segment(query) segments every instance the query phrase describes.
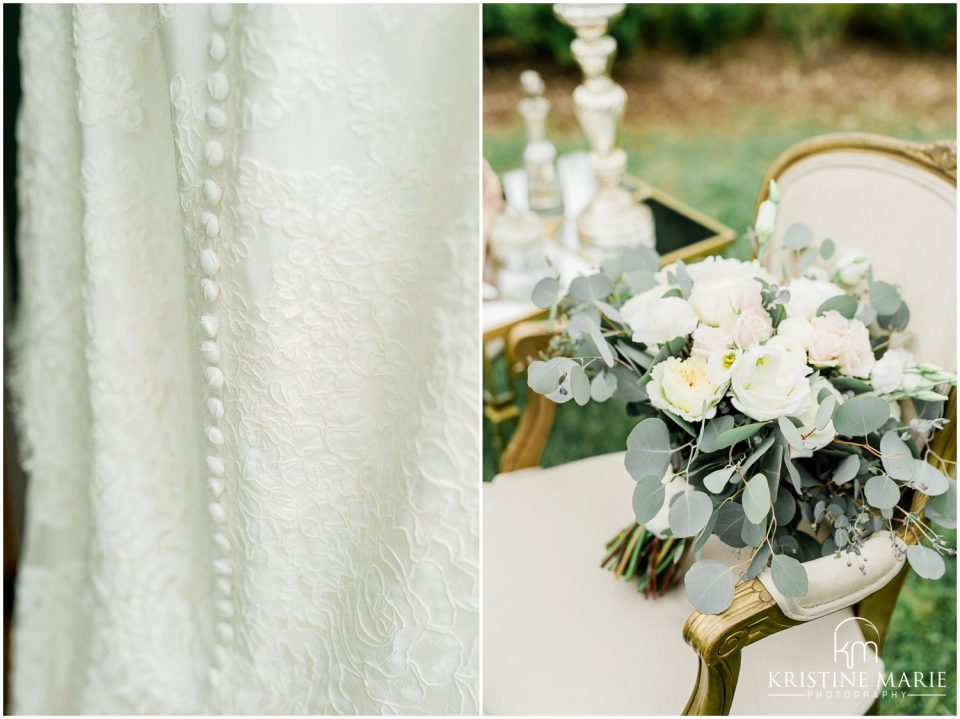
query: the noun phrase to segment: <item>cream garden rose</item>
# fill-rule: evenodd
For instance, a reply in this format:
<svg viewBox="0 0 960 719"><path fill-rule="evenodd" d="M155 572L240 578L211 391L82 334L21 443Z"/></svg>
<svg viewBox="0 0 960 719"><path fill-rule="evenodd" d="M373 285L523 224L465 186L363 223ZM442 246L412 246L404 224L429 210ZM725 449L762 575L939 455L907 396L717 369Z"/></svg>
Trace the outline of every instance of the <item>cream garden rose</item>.
<svg viewBox="0 0 960 719"><path fill-rule="evenodd" d="M824 301L838 295L843 294L843 290L831 282L816 280L805 277L800 277L790 281L786 287L790 297L785 306L787 318L800 318L809 320L813 319L817 311Z"/></svg>
<svg viewBox="0 0 960 719"><path fill-rule="evenodd" d="M733 405L749 417L758 421L767 421L786 415L796 415L805 411L810 401L809 383L807 377L811 370L808 366L795 360L780 347L767 345L758 345L747 350L737 362L731 378L730 391Z"/></svg>
<svg viewBox="0 0 960 719"><path fill-rule="evenodd" d="M704 362L696 357L681 359L677 357L670 357L654 366L651 372L651 381L647 384L646 389L650 402L654 407L674 414L689 421L697 421L714 417L716 413L716 406L724 394L725 384L716 384L712 379Z"/></svg>

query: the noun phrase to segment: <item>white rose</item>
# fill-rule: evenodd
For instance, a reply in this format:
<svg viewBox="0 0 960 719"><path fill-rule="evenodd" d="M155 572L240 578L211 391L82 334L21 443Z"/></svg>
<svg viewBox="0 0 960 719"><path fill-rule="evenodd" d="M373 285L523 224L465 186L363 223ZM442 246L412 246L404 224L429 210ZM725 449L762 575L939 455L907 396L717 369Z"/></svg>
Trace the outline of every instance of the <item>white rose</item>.
<svg viewBox="0 0 960 719"><path fill-rule="evenodd" d="M906 367L914 362L914 357L910 352L899 348L890 348L874 365L870 374L871 383L878 392L884 394L892 393L904 387Z"/></svg>
<svg viewBox="0 0 960 719"><path fill-rule="evenodd" d="M810 363L817 367L831 367L839 365L845 337L848 330L848 320L835 311L831 310L811 321L812 333L808 343L808 355Z"/></svg>
<svg viewBox="0 0 960 719"><path fill-rule="evenodd" d="M731 393L734 406L748 416L758 421L765 421L786 415L796 415L806 410L810 400L809 384L806 378L811 368L796 361L777 346L759 345L746 350L737 363L731 379Z"/></svg>
<svg viewBox="0 0 960 719"><path fill-rule="evenodd" d="M733 346L733 337L723 329L704 324L700 324L692 334L693 343L691 354L698 357L705 362L713 352L727 350Z"/></svg>
<svg viewBox="0 0 960 719"><path fill-rule="evenodd" d="M704 260L687 266L687 271L693 281L693 286L689 300L696 313L706 324L730 330L740 309L740 302L742 298L748 301L754 292L758 300L760 287L755 279L760 278L769 281L770 275L755 261L745 263L735 259L712 256ZM756 285L755 289L750 285Z"/></svg>
<svg viewBox="0 0 960 719"><path fill-rule="evenodd" d="M791 340L799 344L806 352L813 334L813 327L809 320L799 317L794 318L787 318L781 321L777 328L777 336Z"/></svg>
<svg viewBox="0 0 960 719"><path fill-rule="evenodd" d="M771 319L765 311L750 309L739 314L733 328L733 337L736 344L741 348L746 348L762 342L770 338L773 333L773 327Z"/></svg>
<svg viewBox="0 0 960 719"><path fill-rule="evenodd" d="M830 280L830 275L826 270L821 267L813 265L809 267L803 272L803 276L812 280L818 281L829 282Z"/></svg>
<svg viewBox="0 0 960 719"><path fill-rule="evenodd" d="M685 337L694 331L698 323L697 318L687 301L679 297L655 298L647 298L647 292L628 301L621 309L621 315L633 331L633 340L651 347L664 343L677 337Z"/></svg>
<svg viewBox="0 0 960 719"><path fill-rule="evenodd" d="M712 380L703 361L693 357L682 360L676 357L671 357L654 366L651 372L651 380L646 387L647 394L653 406L672 413L689 421L697 421L714 417L716 413L716 405L723 396L724 386L718 386Z"/></svg>
<svg viewBox="0 0 960 719"><path fill-rule="evenodd" d="M758 209L757 215L754 227L755 231L758 236L768 236L773 233L775 227L776 217L776 204L770 200L764 200Z"/></svg>
<svg viewBox="0 0 960 719"><path fill-rule="evenodd" d="M823 302L830 298L844 293L842 289L832 283L801 277L792 280L786 287L791 297L784 307L788 318L801 318L811 320Z"/></svg>
<svg viewBox="0 0 960 719"><path fill-rule="evenodd" d="M805 347L791 337L778 334L766 342L766 346L778 348L784 352L790 360L803 364L807 363L808 359Z"/></svg>
<svg viewBox="0 0 960 719"><path fill-rule="evenodd" d="M844 338L839 360L840 374L861 378L867 378L876 362L870 341L869 332L865 325L857 319L848 321L848 328Z"/></svg>
<svg viewBox="0 0 960 719"><path fill-rule="evenodd" d="M819 395L822 389L827 389L836 399L838 404L843 402L842 396L831 383L820 376L811 382L810 391L810 403L804 412L797 416L803 424L799 430L804 439L804 450L791 449L791 458L810 457L814 451L821 449L834 440L836 432L831 419L826 426L820 429L816 429L816 416L819 406Z"/></svg>
<svg viewBox="0 0 960 719"><path fill-rule="evenodd" d="M833 277L847 285L856 285L864 279L870 267L869 260L858 251L852 249L846 251L839 256L833 267Z"/></svg>

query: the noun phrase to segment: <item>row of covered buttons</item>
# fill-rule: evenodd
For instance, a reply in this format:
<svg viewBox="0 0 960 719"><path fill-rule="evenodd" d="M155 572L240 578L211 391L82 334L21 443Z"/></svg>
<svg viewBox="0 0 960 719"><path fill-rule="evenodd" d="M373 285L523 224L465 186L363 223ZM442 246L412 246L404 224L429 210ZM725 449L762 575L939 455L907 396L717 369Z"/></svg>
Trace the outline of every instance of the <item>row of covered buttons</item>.
<svg viewBox="0 0 960 719"><path fill-rule="evenodd" d="M199 219L206 241L200 255L200 267L204 276L200 282L201 295L210 308L202 316L200 322L206 338L200 345L201 354L206 364L202 373L208 392L206 405L209 417L205 432L208 448L206 463L209 476L208 483L212 496L209 506L210 515L215 524L214 541L218 553L213 562L217 590L220 595L216 602L219 618L216 626L218 641L214 648L214 664L210 669L210 681L215 686L219 686L221 673L227 657L225 645L233 640L232 566L229 559L230 542L224 530L226 516L224 502L226 464L220 453L225 440L220 424L225 412L221 396L225 378L220 366L221 354L218 338L220 326L217 304L220 294L219 275L221 264L216 248L221 232L221 223L217 211L223 197L222 185L215 176L225 160L222 135L227 125L228 115L223 104L229 95L230 83L222 68L227 55L228 45L223 31L230 27L233 10L229 4L215 4L210 6L210 18L217 29L211 36L208 51L213 68L207 79L206 89L211 101L204 114L204 120L214 135L204 144L203 155L208 173L201 186L205 208Z"/></svg>

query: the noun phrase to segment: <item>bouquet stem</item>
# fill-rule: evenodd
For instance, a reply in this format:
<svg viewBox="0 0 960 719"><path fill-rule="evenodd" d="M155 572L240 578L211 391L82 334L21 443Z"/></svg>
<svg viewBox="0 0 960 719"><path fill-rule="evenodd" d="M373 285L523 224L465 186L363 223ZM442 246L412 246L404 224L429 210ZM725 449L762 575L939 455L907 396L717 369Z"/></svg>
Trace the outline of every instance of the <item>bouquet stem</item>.
<svg viewBox="0 0 960 719"><path fill-rule="evenodd" d="M637 578L638 591L642 591L646 597L659 597L674 585L679 576L679 565L690 544L688 540L673 537L661 538L645 529L643 525L635 523L623 529L606 544L606 551L600 567L611 569L616 579L622 578L628 581Z"/></svg>

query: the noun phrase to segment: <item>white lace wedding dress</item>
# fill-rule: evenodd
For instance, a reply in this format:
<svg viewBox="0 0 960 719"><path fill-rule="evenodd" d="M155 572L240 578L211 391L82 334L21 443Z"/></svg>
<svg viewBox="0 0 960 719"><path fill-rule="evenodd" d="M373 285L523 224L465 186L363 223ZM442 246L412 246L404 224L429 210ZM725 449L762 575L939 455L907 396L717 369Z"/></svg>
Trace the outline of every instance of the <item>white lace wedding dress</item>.
<svg viewBox="0 0 960 719"><path fill-rule="evenodd" d="M21 304L13 342L15 368L11 376L29 479L26 544L18 581L12 663L14 710L21 713L475 713L478 708L478 117L478 8L467 6L251 6L33 5L24 7L21 40L24 95L19 124Z"/></svg>

